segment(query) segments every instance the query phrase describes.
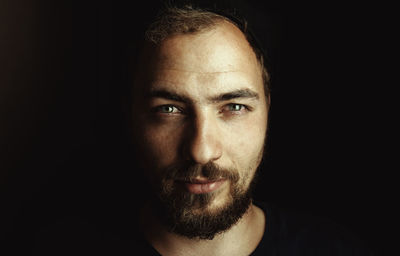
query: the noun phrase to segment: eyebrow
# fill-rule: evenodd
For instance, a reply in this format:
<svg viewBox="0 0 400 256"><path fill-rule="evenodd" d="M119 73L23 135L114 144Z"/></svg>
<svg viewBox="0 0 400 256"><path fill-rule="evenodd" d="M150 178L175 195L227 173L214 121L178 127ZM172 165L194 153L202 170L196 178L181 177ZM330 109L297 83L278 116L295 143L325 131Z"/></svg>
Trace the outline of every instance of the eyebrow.
<svg viewBox="0 0 400 256"><path fill-rule="evenodd" d="M190 103L192 102L189 98L179 94L165 90L151 90L146 96L149 98L162 98L185 103Z"/></svg>
<svg viewBox="0 0 400 256"><path fill-rule="evenodd" d="M249 89L240 89L234 91L225 93L215 96L211 97L209 100L213 102L218 102L225 101L233 99L242 98L259 99L259 94Z"/></svg>
<svg viewBox="0 0 400 256"><path fill-rule="evenodd" d="M235 90L230 92L224 93L208 98L209 103L210 102L219 102L226 101L239 98L258 99L259 99L259 94L249 89L238 89L240 90ZM162 98L180 102L187 103L192 103L193 101L189 98L183 95L180 95L174 92L169 92L171 91L160 89L162 90L151 90L147 95L147 97L152 98Z"/></svg>

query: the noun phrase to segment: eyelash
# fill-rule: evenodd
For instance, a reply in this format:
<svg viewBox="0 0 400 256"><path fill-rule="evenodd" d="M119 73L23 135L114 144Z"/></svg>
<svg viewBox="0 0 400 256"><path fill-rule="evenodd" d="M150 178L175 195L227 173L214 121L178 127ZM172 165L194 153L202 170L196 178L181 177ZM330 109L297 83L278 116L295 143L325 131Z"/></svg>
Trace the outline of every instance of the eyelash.
<svg viewBox="0 0 400 256"><path fill-rule="evenodd" d="M156 113L164 115L184 114L185 114L185 111L181 108L174 105L166 104L167 105L162 105L158 106L153 109L153 112ZM230 103L225 105L224 105L222 109L219 113L224 113L226 109L232 114L235 115L237 115L243 112L244 111L246 112L252 110L247 105L236 103ZM166 108L168 107L173 108L172 112L163 112L162 108ZM234 107L239 105L240 109L238 110L230 110L226 108Z"/></svg>

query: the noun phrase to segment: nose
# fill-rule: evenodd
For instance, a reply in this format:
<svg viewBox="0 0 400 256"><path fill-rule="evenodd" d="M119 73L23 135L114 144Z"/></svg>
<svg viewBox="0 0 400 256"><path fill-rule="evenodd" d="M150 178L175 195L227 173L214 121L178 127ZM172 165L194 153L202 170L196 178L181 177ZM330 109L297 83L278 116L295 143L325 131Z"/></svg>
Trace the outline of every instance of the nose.
<svg viewBox="0 0 400 256"><path fill-rule="evenodd" d="M204 115L197 115L194 119L192 123L191 131L188 133L189 137L187 141L188 145L186 154L187 153L193 161L199 164L203 164L203 165L216 160L220 158L222 154L222 147L220 138L218 125L216 120L203 114Z"/></svg>

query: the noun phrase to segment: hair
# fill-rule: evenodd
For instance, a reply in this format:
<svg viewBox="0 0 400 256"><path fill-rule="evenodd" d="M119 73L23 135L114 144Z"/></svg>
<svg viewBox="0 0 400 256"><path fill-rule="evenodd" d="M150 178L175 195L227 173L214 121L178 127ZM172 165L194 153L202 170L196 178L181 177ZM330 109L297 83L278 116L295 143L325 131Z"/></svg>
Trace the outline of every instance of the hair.
<svg viewBox="0 0 400 256"><path fill-rule="evenodd" d="M166 38L174 35L185 34L195 34L211 28L224 21L230 22L242 31L256 56L257 59L261 67L263 83L264 85L265 95L270 95L270 77L266 67L265 68L264 54L262 48L248 28L247 21L231 13L220 11L220 12L197 8L190 5L186 5L182 7L170 6L166 6L160 11L155 20L150 24L145 32L145 41L156 45L161 43Z"/></svg>

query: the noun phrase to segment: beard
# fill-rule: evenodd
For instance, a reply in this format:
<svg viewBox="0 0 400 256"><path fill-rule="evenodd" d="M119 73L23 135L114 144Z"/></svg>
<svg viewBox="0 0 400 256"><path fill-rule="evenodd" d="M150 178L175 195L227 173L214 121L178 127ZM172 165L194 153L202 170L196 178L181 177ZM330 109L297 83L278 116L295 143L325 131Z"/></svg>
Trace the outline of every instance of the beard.
<svg viewBox="0 0 400 256"><path fill-rule="evenodd" d="M212 240L215 236L231 228L247 211L252 201L252 193L255 183L255 176L247 187L249 176L240 177L238 171L221 168L213 163L209 163L205 165L194 164L190 164L175 165L165 169L158 176L158 181L153 180L152 183L155 187L151 204L153 211L166 227L168 231L192 239L196 238ZM184 186L184 182L190 182L194 179L200 176L211 180L225 179L229 186L228 196L224 198L225 201L219 206L211 207L213 202L224 190L217 190L209 193L199 194L193 194L188 192Z"/></svg>

